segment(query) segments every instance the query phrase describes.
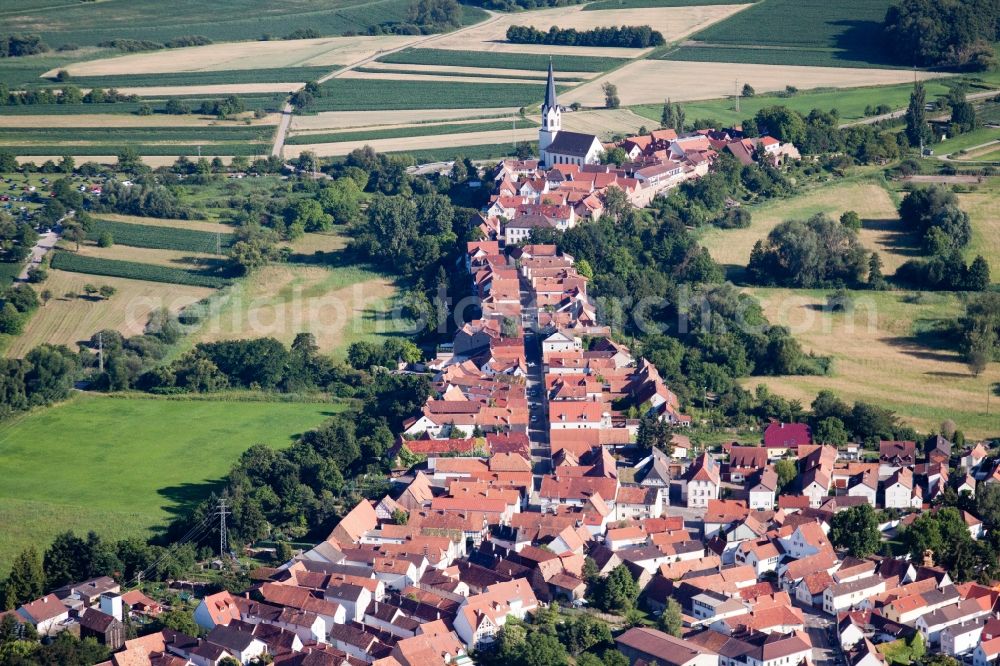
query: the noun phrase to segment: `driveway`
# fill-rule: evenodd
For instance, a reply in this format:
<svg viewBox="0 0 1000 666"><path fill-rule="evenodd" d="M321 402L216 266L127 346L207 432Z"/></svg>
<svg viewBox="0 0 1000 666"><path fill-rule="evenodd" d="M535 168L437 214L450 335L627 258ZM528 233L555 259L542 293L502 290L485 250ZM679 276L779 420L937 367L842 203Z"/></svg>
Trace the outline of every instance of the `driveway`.
<svg viewBox="0 0 1000 666"><path fill-rule="evenodd" d="M34 267L38 267L48 252L52 250L58 241L60 237L55 231L50 231L41 235L36 243L32 248L30 257L18 277L18 280L23 281L27 280L29 270Z"/></svg>

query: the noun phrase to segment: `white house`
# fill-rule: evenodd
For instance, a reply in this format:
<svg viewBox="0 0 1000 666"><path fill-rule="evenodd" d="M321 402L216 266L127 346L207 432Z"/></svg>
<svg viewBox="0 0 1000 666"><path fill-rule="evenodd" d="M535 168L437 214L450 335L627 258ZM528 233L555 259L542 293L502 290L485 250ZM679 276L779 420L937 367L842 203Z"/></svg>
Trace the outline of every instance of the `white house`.
<svg viewBox="0 0 1000 666"><path fill-rule="evenodd" d="M39 635L46 636L58 633L60 624L66 622L69 618L69 608L53 594L49 594L41 598L23 605L17 609L17 614L34 626Z"/></svg>
<svg viewBox="0 0 1000 666"><path fill-rule="evenodd" d="M764 469L749 485L748 495L749 509L754 510L769 511L774 509L775 503L775 498L778 482L778 475L771 466Z"/></svg>
<svg viewBox="0 0 1000 666"><path fill-rule="evenodd" d="M973 662L974 666L991 666L1000 655L1000 637L980 643L976 648L973 654Z"/></svg>
<svg viewBox="0 0 1000 666"><path fill-rule="evenodd" d="M985 620L980 618L952 625L941 630L939 639L941 652L953 656L959 656L972 652L979 643Z"/></svg>
<svg viewBox="0 0 1000 666"><path fill-rule="evenodd" d="M945 628L967 622L989 614L989 606L985 610L978 599L966 599L958 603L940 608L920 616L915 623L915 628L922 634L926 644L930 646L936 646L940 641L940 634Z"/></svg>
<svg viewBox="0 0 1000 666"><path fill-rule="evenodd" d="M885 592L886 587L885 580L879 576L872 576L848 582L831 585L824 591L823 610L829 614L834 615L839 612L850 610L862 601L872 596Z"/></svg>
<svg viewBox="0 0 1000 666"><path fill-rule="evenodd" d="M528 612L533 612L538 606L537 599L525 579L516 579L508 582L498 583L487 587L485 592L466 598L459 610L454 622L454 631L469 649L483 649L491 646L510 615L522 620Z"/></svg>
<svg viewBox="0 0 1000 666"><path fill-rule="evenodd" d="M922 494L913 490L920 490L914 483L913 472L908 468L900 468L885 481L884 488L884 508L909 509L919 509L922 501Z"/></svg>
<svg viewBox="0 0 1000 666"><path fill-rule="evenodd" d="M582 339L567 332L558 330L542 340L542 350L543 354L555 352L569 352L582 350Z"/></svg>
<svg viewBox="0 0 1000 666"><path fill-rule="evenodd" d="M684 477L685 481L682 487L682 496L689 508L702 508L707 507L710 500L718 499L720 490L721 482L718 464L708 452L704 452L691 466Z"/></svg>
<svg viewBox="0 0 1000 666"><path fill-rule="evenodd" d="M347 583L327 587L324 595L325 599L340 604L345 610L346 617L349 621L360 622L364 616L365 611L372 599L372 594L367 588Z"/></svg>
<svg viewBox="0 0 1000 666"><path fill-rule="evenodd" d="M231 621L242 619L241 613L229 591L225 591L204 597L194 611L194 619L199 626L207 630L211 630L220 625L228 625Z"/></svg>

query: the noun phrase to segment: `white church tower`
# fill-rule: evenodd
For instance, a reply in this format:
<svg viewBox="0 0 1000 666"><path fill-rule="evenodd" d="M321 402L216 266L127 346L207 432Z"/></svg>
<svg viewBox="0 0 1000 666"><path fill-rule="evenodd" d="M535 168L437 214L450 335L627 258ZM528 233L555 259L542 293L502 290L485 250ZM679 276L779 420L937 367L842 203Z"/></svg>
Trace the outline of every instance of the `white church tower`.
<svg viewBox="0 0 1000 666"><path fill-rule="evenodd" d="M544 154L546 150L552 143L561 129L561 111L557 101L552 61L550 60L548 71L547 87L543 105L541 109L542 124L539 130L539 155L544 159Z"/></svg>

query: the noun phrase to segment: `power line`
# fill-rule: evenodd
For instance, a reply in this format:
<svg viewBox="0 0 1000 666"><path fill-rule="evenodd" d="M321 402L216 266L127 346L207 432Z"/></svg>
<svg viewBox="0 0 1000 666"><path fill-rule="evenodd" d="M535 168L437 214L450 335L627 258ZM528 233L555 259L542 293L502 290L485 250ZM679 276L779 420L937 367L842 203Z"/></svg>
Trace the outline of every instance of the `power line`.
<svg viewBox="0 0 1000 666"><path fill-rule="evenodd" d="M215 514L213 513L203 518L201 522L190 528L188 532L170 546L166 548L164 553L155 561L136 575L127 585L128 588L134 586L164 561L168 558L173 556L176 549L188 542L202 537L210 531Z"/></svg>
<svg viewBox="0 0 1000 666"><path fill-rule="evenodd" d="M225 498L220 498L219 503L220 533L220 546L219 555L220 559L224 558L227 549L226 516L232 512L227 511L226 502Z"/></svg>

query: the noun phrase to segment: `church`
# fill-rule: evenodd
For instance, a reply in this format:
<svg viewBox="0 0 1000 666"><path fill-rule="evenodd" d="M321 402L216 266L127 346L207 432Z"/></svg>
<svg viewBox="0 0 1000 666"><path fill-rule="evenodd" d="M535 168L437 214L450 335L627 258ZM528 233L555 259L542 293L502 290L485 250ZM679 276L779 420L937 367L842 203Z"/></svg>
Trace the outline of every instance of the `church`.
<svg viewBox="0 0 1000 666"><path fill-rule="evenodd" d="M560 164L582 165L599 163L603 147L599 139L593 135L561 130L561 110L557 100L553 68L550 60L545 98L541 111L542 124L539 130L539 153L543 166L550 168Z"/></svg>

